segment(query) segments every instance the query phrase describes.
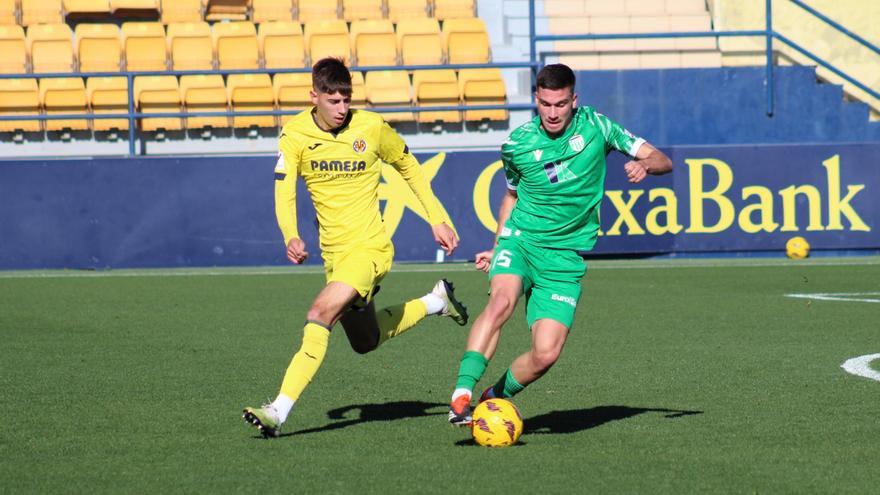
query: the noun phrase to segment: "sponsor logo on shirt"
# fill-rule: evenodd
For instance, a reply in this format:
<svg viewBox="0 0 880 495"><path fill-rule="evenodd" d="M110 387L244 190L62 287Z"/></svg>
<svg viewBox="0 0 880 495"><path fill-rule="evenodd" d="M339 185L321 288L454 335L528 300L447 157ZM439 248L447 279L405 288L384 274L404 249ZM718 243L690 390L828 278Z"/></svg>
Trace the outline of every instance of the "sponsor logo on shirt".
<svg viewBox="0 0 880 495"><path fill-rule="evenodd" d="M352 145L353 150L358 153L362 153L366 150L367 146L367 145L364 139L360 138L356 140L355 140Z"/></svg>
<svg viewBox="0 0 880 495"><path fill-rule="evenodd" d="M573 297L560 295L556 294L552 294L551 298L552 300L562 302L568 304L573 307L576 307L577 301Z"/></svg>
<svg viewBox="0 0 880 495"><path fill-rule="evenodd" d="M573 151L578 152L582 151L585 146L585 142L583 136L578 133L570 138L568 142L569 146Z"/></svg>
<svg viewBox="0 0 880 495"><path fill-rule="evenodd" d="M361 161L353 160L333 160L329 161L321 160L311 160L311 170L315 171L354 172L364 171L366 168L366 162L362 160Z"/></svg>

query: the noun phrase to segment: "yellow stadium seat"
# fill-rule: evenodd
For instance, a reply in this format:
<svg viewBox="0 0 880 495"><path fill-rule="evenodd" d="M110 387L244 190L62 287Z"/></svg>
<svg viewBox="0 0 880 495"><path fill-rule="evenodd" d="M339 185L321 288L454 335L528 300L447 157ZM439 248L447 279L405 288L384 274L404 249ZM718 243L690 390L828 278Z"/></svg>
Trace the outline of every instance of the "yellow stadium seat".
<svg viewBox="0 0 880 495"><path fill-rule="evenodd" d="M10 74L23 73L27 71L27 51L24 32L21 26L15 25L2 25L0 28L0 73Z"/></svg>
<svg viewBox="0 0 880 495"><path fill-rule="evenodd" d="M258 24L270 21L291 21L295 18L293 17L294 9L294 0L253 0L252 5L252 18L253 22Z"/></svg>
<svg viewBox="0 0 880 495"><path fill-rule="evenodd" d="M338 18L339 8L337 0L298 0L298 21L304 24L310 22L324 20L332 20Z"/></svg>
<svg viewBox="0 0 880 495"><path fill-rule="evenodd" d="M128 88L127 77L92 77L87 80L86 87L87 97L92 114L124 114L128 112ZM93 131L129 130L129 119L122 118L120 119L93 119Z"/></svg>
<svg viewBox="0 0 880 495"><path fill-rule="evenodd" d="M40 113L39 89L36 79L0 79L0 116L6 116L36 114ZM20 120L18 121L0 121L0 132L38 132L42 130L40 120Z"/></svg>
<svg viewBox="0 0 880 495"><path fill-rule="evenodd" d="M383 9L383 0L342 0L343 18L348 21L372 19L382 19L384 14Z"/></svg>
<svg viewBox="0 0 880 495"><path fill-rule="evenodd" d="M415 104L420 107L441 106L454 106L459 104L460 96L457 77L454 70L448 69L440 70L418 70L413 72L413 90L415 97ZM421 123L433 123L439 121L450 123L461 122L461 113L457 111L445 111L429 112L423 111L417 113L417 120Z"/></svg>
<svg viewBox="0 0 880 495"><path fill-rule="evenodd" d="M207 22L194 22L192 23L172 23L167 26L167 39L168 51L171 56L172 70L212 70L214 54L211 28Z"/></svg>
<svg viewBox="0 0 880 495"><path fill-rule="evenodd" d="M198 22L203 20L203 0L161 0L161 20L163 24L167 24L188 22Z"/></svg>
<svg viewBox="0 0 880 495"><path fill-rule="evenodd" d="M365 80L366 100L373 108L390 107L411 107L412 97L410 83L407 71L371 71L366 74ZM414 121L413 112L394 112L382 114L387 122Z"/></svg>
<svg viewBox="0 0 880 495"><path fill-rule="evenodd" d="M0 25L12 25L17 24L17 13L18 0L0 0Z"/></svg>
<svg viewBox="0 0 880 495"><path fill-rule="evenodd" d="M62 0L21 0L20 6L21 10L21 25L26 26L43 23L50 24L64 23L64 19L62 13Z"/></svg>
<svg viewBox="0 0 880 495"><path fill-rule="evenodd" d="M232 74L227 78L228 100L234 111L274 111L274 95L272 83L269 74ZM262 127L276 127L276 121L274 116L234 116L233 121L233 127L239 128Z"/></svg>
<svg viewBox="0 0 880 495"><path fill-rule="evenodd" d="M85 116L87 112L87 103L85 87L82 78L76 77L74 78L44 78L39 81L40 97L41 103L47 115L68 114L81 114ZM46 131L59 131L67 129L74 130L88 130L88 120L84 119L78 119L46 120Z"/></svg>
<svg viewBox="0 0 880 495"><path fill-rule="evenodd" d="M75 31L80 72L114 72L120 70L121 55L120 30L115 24L78 24Z"/></svg>
<svg viewBox="0 0 880 495"><path fill-rule="evenodd" d="M444 54L440 28L438 21L432 18L412 18L401 20L397 25L397 35L398 47L403 65L439 65L443 63Z"/></svg>
<svg viewBox="0 0 880 495"><path fill-rule="evenodd" d="M142 18L157 19L159 12L159 0L110 0L110 10L112 15L117 18Z"/></svg>
<svg viewBox="0 0 880 495"><path fill-rule="evenodd" d="M443 24L444 43L450 64L483 63L489 62L490 58L489 40L484 21L478 18L470 18L468 19L447 19Z"/></svg>
<svg viewBox="0 0 880 495"><path fill-rule="evenodd" d="M394 66L398 63L396 39L392 23L388 20L359 20L351 23L351 46L356 66Z"/></svg>
<svg viewBox="0 0 880 495"><path fill-rule="evenodd" d="M33 72L38 73L61 72L72 72L74 68L74 56L71 29L65 24L41 24L29 26L27 34L27 46L31 57Z"/></svg>
<svg viewBox="0 0 880 495"><path fill-rule="evenodd" d="M201 75L185 75L180 77L180 86L181 100L187 112L227 112L227 94L222 75ZM207 127L218 128L224 128L229 127L228 117L224 116L208 117L187 117L187 129L198 129Z"/></svg>
<svg viewBox="0 0 880 495"><path fill-rule="evenodd" d="M64 12L68 21L74 20L95 19L108 19L110 16L110 9L109 0L63 0L63 4Z"/></svg>
<svg viewBox="0 0 880 495"><path fill-rule="evenodd" d="M167 69L167 50L164 27L159 22L125 22L121 30L126 60L126 68L130 71L162 71Z"/></svg>
<svg viewBox="0 0 880 495"><path fill-rule="evenodd" d="M181 105L179 88L176 76L139 76L134 78L134 96L138 110L142 113L177 113L181 111ZM174 117L160 117L158 118L145 118L141 120L141 130L146 131L169 130L182 130L182 119Z"/></svg>
<svg viewBox="0 0 880 495"><path fill-rule="evenodd" d="M286 73L282 74L275 74L273 82L273 91L275 100L278 104L279 110L284 111L299 111L310 107L312 104L310 97L310 92L312 88L312 81L310 73ZM281 115L281 124L282 126L293 117L294 113Z"/></svg>
<svg viewBox="0 0 880 495"><path fill-rule="evenodd" d="M506 89L499 69L488 68L490 69L463 69L459 71L459 87L464 105L478 105L501 104L506 103ZM501 109L499 110L465 110L464 117L466 121L480 121L484 120L501 121L508 119L508 110Z"/></svg>
<svg viewBox="0 0 880 495"><path fill-rule="evenodd" d="M321 21L307 22L304 29L304 39L310 59L312 65L323 58L332 56L342 58L346 65L350 65L350 44L348 27L344 20L325 20Z"/></svg>
<svg viewBox="0 0 880 495"><path fill-rule="evenodd" d="M434 0L434 17L440 20L459 18L471 18L475 16L475 0Z"/></svg>
<svg viewBox="0 0 880 495"><path fill-rule="evenodd" d="M220 22L213 25L213 33L214 49L217 54L218 68L222 70L233 69L254 69L259 68L259 52L256 28L250 21Z"/></svg>
<svg viewBox="0 0 880 495"><path fill-rule="evenodd" d="M264 66L268 68L301 68L305 66L304 40L301 26L298 22L288 21L271 21L260 24L258 31L258 41L263 54Z"/></svg>
<svg viewBox="0 0 880 495"><path fill-rule="evenodd" d="M250 0L207 0L206 4L205 17L205 21L221 21L225 20L238 21L243 21L247 19L248 11Z"/></svg>
<svg viewBox="0 0 880 495"><path fill-rule="evenodd" d="M429 0L387 0L388 14L389 20L396 23L403 19L416 18L424 18L428 17L429 10Z"/></svg>
<svg viewBox="0 0 880 495"><path fill-rule="evenodd" d="M366 100L365 83L363 73L359 71L351 71L352 81L352 87L351 106L355 108L366 108Z"/></svg>

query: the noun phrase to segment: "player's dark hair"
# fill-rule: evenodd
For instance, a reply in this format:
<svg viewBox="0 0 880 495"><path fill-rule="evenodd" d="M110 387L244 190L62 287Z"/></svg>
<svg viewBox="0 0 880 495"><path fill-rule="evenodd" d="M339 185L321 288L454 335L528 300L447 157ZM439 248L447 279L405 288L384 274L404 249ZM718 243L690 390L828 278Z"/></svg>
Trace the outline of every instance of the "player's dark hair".
<svg viewBox="0 0 880 495"><path fill-rule="evenodd" d="M350 72L341 59L329 57L320 60L312 67L312 79L313 87L316 91L327 94L333 94L338 92L344 96L351 96L352 92L352 84Z"/></svg>
<svg viewBox="0 0 880 495"><path fill-rule="evenodd" d="M572 88L572 92L576 81L574 72L567 66L563 64L551 64L544 67L537 73L536 88L540 88L552 90L558 90L568 88Z"/></svg>

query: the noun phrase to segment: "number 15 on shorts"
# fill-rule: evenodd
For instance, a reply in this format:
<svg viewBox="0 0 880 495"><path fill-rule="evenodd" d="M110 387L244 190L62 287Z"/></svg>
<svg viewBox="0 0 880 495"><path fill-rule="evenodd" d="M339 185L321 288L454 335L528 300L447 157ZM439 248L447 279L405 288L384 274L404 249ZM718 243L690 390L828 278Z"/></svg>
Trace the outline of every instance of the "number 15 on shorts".
<svg viewBox="0 0 880 495"><path fill-rule="evenodd" d="M502 249L496 253L491 268L493 269L497 266L509 268L512 260L511 258L512 252L506 249Z"/></svg>

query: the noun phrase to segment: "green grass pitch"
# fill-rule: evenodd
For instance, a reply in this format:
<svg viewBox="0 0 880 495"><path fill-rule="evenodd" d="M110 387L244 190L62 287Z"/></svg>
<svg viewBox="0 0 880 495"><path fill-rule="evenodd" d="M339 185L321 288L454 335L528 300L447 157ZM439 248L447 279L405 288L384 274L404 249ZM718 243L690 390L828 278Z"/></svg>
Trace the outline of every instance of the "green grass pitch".
<svg viewBox="0 0 880 495"><path fill-rule="evenodd" d="M340 328L335 330L324 366L291 415L282 438L266 441L241 421L241 408L274 398L284 370L298 345L306 309L324 281L315 268L83 272L1 272L0 282L0 384L5 421L0 422L0 482L7 493L415 493L871 493L880 485L879 382L848 374L840 366L846 359L880 352L880 303L792 298L785 294L843 293L880 295L880 258L814 259L797 262L779 260L591 261L575 325L560 362L548 375L514 399L525 417L525 432L518 446L493 450L472 445L467 431L446 424L447 404L468 330L436 316L365 357L351 351ZM485 276L459 265L399 265L383 283L378 306L425 294L441 275L452 279L475 317L487 299ZM504 330L501 345L478 390L495 380L530 343L521 306Z"/></svg>

